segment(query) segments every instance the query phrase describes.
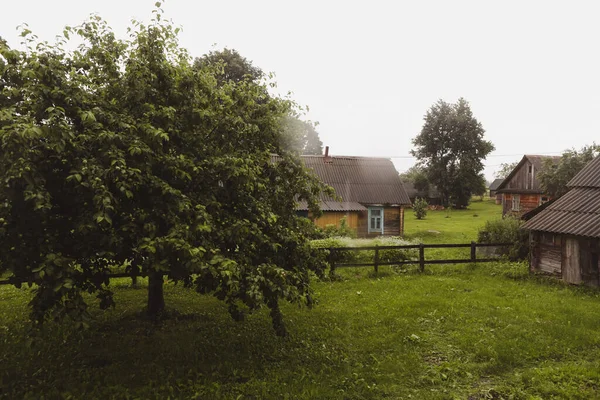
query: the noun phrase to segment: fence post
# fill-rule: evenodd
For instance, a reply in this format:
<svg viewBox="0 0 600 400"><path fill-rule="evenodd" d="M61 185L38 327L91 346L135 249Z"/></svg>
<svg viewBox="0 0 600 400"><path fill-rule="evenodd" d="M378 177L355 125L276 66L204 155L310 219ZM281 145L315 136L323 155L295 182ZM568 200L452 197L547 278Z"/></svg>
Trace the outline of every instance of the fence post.
<svg viewBox="0 0 600 400"><path fill-rule="evenodd" d="M476 262L476 243L473 241L471 241L471 255L470 253L471 262Z"/></svg>
<svg viewBox="0 0 600 400"><path fill-rule="evenodd" d="M328 261L330 265L330 276L331 276L335 274L335 265L334 250L331 246L329 249L329 259Z"/></svg>
<svg viewBox="0 0 600 400"><path fill-rule="evenodd" d="M375 248L374 263L374 267L375 275L379 274L378 273L379 254L379 252L378 245L376 245Z"/></svg>
<svg viewBox="0 0 600 400"><path fill-rule="evenodd" d="M419 248L419 256L420 272L423 272L425 267L424 248L424 244L422 243L420 243Z"/></svg>

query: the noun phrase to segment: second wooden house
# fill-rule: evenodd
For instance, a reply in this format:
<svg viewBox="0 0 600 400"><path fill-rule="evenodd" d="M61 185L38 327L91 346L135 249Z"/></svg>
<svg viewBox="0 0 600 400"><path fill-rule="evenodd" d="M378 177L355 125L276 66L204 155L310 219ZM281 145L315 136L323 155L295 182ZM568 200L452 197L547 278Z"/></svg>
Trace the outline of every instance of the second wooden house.
<svg viewBox="0 0 600 400"><path fill-rule="evenodd" d="M325 155L314 156L310 155L301 156L305 166L312 170L324 183L334 188L336 195L340 197L341 201L321 195L320 204L323 215L314 221L317 226L322 227L329 225L335 225L339 227L341 219L345 217L349 227L356 231L358 237L393 236L402 236L404 232L404 209L411 204L397 171L391 160L386 158L346 156L330 156L327 148ZM310 218L307 205L301 202L298 206L297 212Z"/></svg>
<svg viewBox="0 0 600 400"><path fill-rule="evenodd" d="M543 167L544 160L548 159L555 163L559 161L561 157L534 155L525 155L518 164L496 189L496 193L502 196L502 215L514 215L519 217L523 214L532 210L551 199L541 188L538 176Z"/></svg>

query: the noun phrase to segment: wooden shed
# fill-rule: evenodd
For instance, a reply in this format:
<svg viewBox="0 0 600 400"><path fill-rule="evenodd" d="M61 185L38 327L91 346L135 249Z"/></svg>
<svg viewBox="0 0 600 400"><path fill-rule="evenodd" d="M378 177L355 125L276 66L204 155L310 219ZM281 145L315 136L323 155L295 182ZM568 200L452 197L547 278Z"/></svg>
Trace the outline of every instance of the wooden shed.
<svg viewBox="0 0 600 400"><path fill-rule="evenodd" d="M504 178L497 178L490 184L489 189L489 194L490 198L494 198L496 204L501 204L502 202L502 194L498 193L497 192L498 188L500 185L504 180Z"/></svg>
<svg viewBox="0 0 600 400"><path fill-rule="evenodd" d="M596 157L577 174L568 184L570 190L524 224L524 229L530 230L531 253L530 258L530 264L531 270L553 274L572 284L584 284L594 286L600 286L600 265L599 261L600 243L600 157Z"/></svg>
<svg viewBox="0 0 600 400"><path fill-rule="evenodd" d="M325 155L307 155L301 156L305 166L313 170L322 181L333 188L342 201L326 197L322 194L320 200L320 207L323 212L322 217L313 220L317 226L324 227L328 225L340 226L340 220L345 217L349 227L356 231L358 237L393 236L402 236L404 231L404 207L412 205L395 167L390 159L384 158L348 156L330 156L327 149ZM297 208L298 213L310 217L306 203L300 202Z"/></svg>
<svg viewBox="0 0 600 400"><path fill-rule="evenodd" d="M519 217L523 214L534 209L552 198L541 189L538 175L542 168L544 159L549 159L555 162L559 161L560 157L551 156L529 155L525 155L522 159L506 178L497 186L496 193L502 195L503 216L508 215L514 215Z"/></svg>

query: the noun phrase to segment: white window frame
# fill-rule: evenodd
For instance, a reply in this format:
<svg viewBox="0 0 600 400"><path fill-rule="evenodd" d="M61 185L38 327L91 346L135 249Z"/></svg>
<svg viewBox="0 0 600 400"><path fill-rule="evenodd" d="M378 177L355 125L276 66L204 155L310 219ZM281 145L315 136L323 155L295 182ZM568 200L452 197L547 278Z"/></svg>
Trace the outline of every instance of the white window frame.
<svg viewBox="0 0 600 400"><path fill-rule="evenodd" d="M369 207L368 210L368 233L379 233L383 234L384 232L384 207ZM380 228L371 228L372 218L379 218L380 220ZM372 211L374 211L375 210L379 210L381 214L377 217L372 217Z"/></svg>
<svg viewBox="0 0 600 400"><path fill-rule="evenodd" d="M512 197L512 205L511 210L514 211L520 211L520 195L518 194L513 194Z"/></svg>

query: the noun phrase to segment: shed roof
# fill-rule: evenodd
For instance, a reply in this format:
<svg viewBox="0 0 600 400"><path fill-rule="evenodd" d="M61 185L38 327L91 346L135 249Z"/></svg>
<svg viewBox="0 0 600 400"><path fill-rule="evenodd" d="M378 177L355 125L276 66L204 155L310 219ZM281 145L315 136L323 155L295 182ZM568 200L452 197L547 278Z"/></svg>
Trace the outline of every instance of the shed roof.
<svg viewBox="0 0 600 400"><path fill-rule="evenodd" d="M600 155L584 167L569 183L571 190L530 220L524 225L525 229L564 234L568 234L600 238Z"/></svg>
<svg viewBox="0 0 600 400"><path fill-rule="evenodd" d="M491 191L495 191L504 180L504 178L497 178L490 184L489 189Z"/></svg>
<svg viewBox="0 0 600 400"><path fill-rule="evenodd" d="M435 185L430 185L427 192L417 190L412 182L408 181L402 181L403 185L406 192L409 198L419 197L436 198L440 197L439 191Z"/></svg>
<svg viewBox="0 0 600 400"><path fill-rule="evenodd" d="M386 158L345 156L322 156L305 155L300 157L307 168L311 168L323 182L334 188L337 196L341 197L341 203L321 193L321 209L332 211L356 211L365 209L364 205L372 204L383 205L411 205L410 200L401 181L398 173L391 160ZM306 204L299 204L300 208Z"/></svg>
<svg viewBox="0 0 600 400"><path fill-rule="evenodd" d="M574 177L568 182L567 186L571 188L572 187L581 187L600 188L600 156L597 156L591 161Z"/></svg>

